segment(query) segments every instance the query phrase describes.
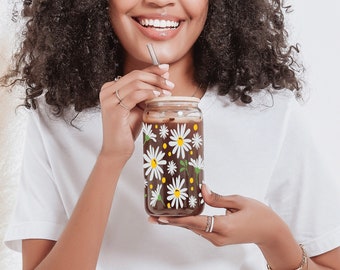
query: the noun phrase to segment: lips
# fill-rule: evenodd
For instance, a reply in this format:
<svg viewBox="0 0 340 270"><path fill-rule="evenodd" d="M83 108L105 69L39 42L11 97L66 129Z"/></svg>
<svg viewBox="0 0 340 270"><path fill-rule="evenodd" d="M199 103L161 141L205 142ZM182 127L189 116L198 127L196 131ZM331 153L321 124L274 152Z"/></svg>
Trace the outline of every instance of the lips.
<svg viewBox="0 0 340 270"><path fill-rule="evenodd" d="M170 29L174 29L178 28L181 22L180 21L170 20L161 19L143 18L135 18L133 19L143 27L148 28L156 28L162 30Z"/></svg>
<svg viewBox="0 0 340 270"><path fill-rule="evenodd" d="M136 23L137 27L142 34L148 38L154 40L159 41L163 41L168 40L173 38L180 32L184 21L177 18L173 16L167 16L167 17L157 15L145 16L131 17Z"/></svg>

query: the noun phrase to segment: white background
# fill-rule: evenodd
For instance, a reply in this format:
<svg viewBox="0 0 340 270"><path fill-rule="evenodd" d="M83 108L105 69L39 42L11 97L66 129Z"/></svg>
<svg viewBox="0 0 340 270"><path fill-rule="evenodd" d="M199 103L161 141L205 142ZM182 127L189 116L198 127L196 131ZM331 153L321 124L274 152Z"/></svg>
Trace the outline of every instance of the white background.
<svg viewBox="0 0 340 270"><path fill-rule="evenodd" d="M330 165L336 172L340 179L340 27L340 2L337 0L319 1L315 0L302 0L294 2L293 7L295 11L289 16L292 32L292 39L298 41L301 45L301 55L306 71L305 76L306 86L306 90L310 92L310 98L308 102L305 106L312 126L313 131L319 143L323 146L325 157Z"/></svg>
<svg viewBox="0 0 340 270"><path fill-rule="evenodd" d="M306 69L305 78L305 87L309 94L309 100L304 106L305 111L309 115L312 131L319 144L322 146L324 157L334 172L340 177L340 82L340 29L340 2L336 0L321 1L313 0L299 0L292 2L294 12L287 16L289 28L292 33L291 40L300 44L302 53L299 55ZM14 106L19 101L0 90L0 225L0 241L2 241L3 235L15 198L15 189L18 177L22 145L22 133L25 123L23 114L14 114ZM1 0L0 7L0 72L9 60L8 56L14 45L14 34L20 24L11 22L11 12L14 2L22 3L18 0ZM0 269L11 270L20 269L20 257L8 250L0 243Z"/></svg>

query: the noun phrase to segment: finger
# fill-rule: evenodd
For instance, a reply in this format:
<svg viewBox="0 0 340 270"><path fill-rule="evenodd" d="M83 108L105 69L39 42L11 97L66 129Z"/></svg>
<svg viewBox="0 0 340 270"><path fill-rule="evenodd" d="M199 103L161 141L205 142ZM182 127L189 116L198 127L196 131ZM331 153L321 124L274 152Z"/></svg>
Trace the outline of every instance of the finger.
<svg viewBox="0 0 340 270"><path fill-rule="evenodd" d="M168 217L152 218L148 220L152 223L157 223L163 225L170 225L185 228L190 230L212 241L216 244L218 238L214 237L218 235L220 236L229 228L228 223L229 217L223 216L212 216L214 217L202 215L200 216L196 216L177 218Z"/></svg>
<svg viewBox="0 0 340 270"><path fill-rule="evenodd" d="M169 79L169 65L167 64L161 64L157 66L154 65L147 68L141 71L141 72L148 73L152 73L160 76L166 79ZM122 77L119 77L119 79L115 79L114 81L107 82L102 86L101 90L103 90L107 88L112 86L118 82ZM130 74L126 74L128 75L125 75L123 81L125 81L125 83L128 83L132 81L132 76L127 76ZM135 71L135 73L138 73L140 71ZM118 86L120 85L119 83Z"/></svg>
<svg viewBox="0 0 340 270"><path fill-rule="evenodd" d="M145 89L145 85L143 84L148 84L151 88L156 89L162 89L171 90L175 87L174 83L163 77L158 74L153 73L139 70L135 70L127 74L114 84L114 88L119 89L125 88L129 87L129 89ZM166 73L165 76L169 76ZM154 68L158 68L156 67L151 67Z"/></svg>
<svg viewBox="0 0 340 270"><path fill-rule="evenodd" d="M152 73L162 76L166 73L168 73L169 69L169 64L162 64L158 65L153 65L148 67L144 69L143 70L143 71Z"/></svg>
<svg viewBox="0 0 340 270"><path fill-rule="evenodd" d="M150 85L139 81L138 85L132 86L134 85L127 85L120 89L117 89L115 84L111 84L102 91L100 93L100 100L102 105L108 103L112 105L121 105L119 107L132 109L136 106L136 102L138 103L144 100L160 96L162 93Z"/></svg>
<svg viewBox="0 0 340 270"><path fill-rule="evenodd" d="M187 229L194 230L205 231L207 226L207 216L203 215L199 215L200 216L175 217L161 217L157 219L156 220L158 224L166 225L170 225L187 228Z"/></svg>
<svg viewBox="0 0 340 270"><path fill-rule="evenodd" d="M144 101L145 99L140 100L139 97L141 96L140 93L142 91L146 91L153 92L154 96L151 96L151 98L155 96L167 96L172 95L170 91L163 88L172 89L174 85L168 82L163 82L167 80L162 78L157 87L149 83L138 80L134 80L129 83L122 84L117 82L113 84L106 84L102 89L100 95L102 100L108 99L112 100L113 97L117 104L123 100L126 100L127 98L141 101ZM134 103L131 100L130 103ZM160 85L162 88L159 88ZM146 96L149 97L149 94ZM154 82L156 85L155 81Z"/></svg>
<svg viewBox="0 0 340 270"><path fill-rule="evenodd" d="M101 91L105 90L105 89L110 87L114 85L116 82L117 81L112 81L108 82L104 83L104 84L101 89Z"/></svg>
<svg viewBox="0 0 340 270"><path fill-rule="evenodd" d="M213 216L213 223L209 223L208 216L195 216L197 217L179 218L165 218L153 219L153 223L157 222L160 224L168 225L172 225L188 229L200 236L208 240L216 246L222 246L233 243L233 237L231 237L232 228L229 224L229 216Z"/></svg>
<svg viewBox="0 0 340 270"><path fill-rule="evenodd" d="M220 238L222 236L218 233L213 231L214 232L207 232L200 230L193 230L195 229L191 230L198 235L210 241Z"/></svg>
<svg viewBox="0 0 340 270"><path fill-rule="evenodd" d="M204 200L208 205L219 208L223 208L237 210L241 209L244 205L246 199L244 197L237 195L222 196L222 195L216 193L211 191L207 186L207 185L203 184L202 187L202 193Z"/></svg>
<svg viewBox="0 0 340 270"><path fill-rule="evenodd" d="M137 98L139 97L140 93L137 92L139 91L145 91L154 92L154 96L155 94L157 96L166 94L167 95L171 95L171 92L168 91L164 89L161 89L152 85L148 83L142 82L144 81L135 80L130 83L125 85L122 87L118 89L114 92L115 96L114 98L117 98L117 100L121 99L120 100L137 96ZM119 98L117 96L117 92L118 90L119 96Z"/></svg>
<svg viewBox="0 0 340 270"><path fill-rule="evenodd" d="M145 100L154 98L160 96L161 93L159 91L146 89L147 90L138 90L123 98L117 103L117 107L119 107L127 111L130 111L135 108L139 110L141 109L136 106L140 103Z"/></svg>
<svg viewBox="0 0 340 270"><path fill-rule="evenodd" d="M208 233L200 231L194 230L192 231L201 237L209 241L214 245L218 247L219 247L232 244L234 243L227 238L221 236L221 234L214 232Z"/></svg>
<svg viewBox="0 0 340 270"><path fill-rule="evenodd" d="M155 223L156 222L160 224L166 225L170 225L187 228L193 231L200 231L201 234L205 233L218 232L224 227L223 222L225 222L225 216L215 216L197 215L199 216L177 217L161 217L157 219L153 218L149 221Z"/></svg>
<svg viewBox="0 0 340 270"><path fill-rule="evenodd" d="M143 70L136 70L131 72L117 80L105 83L102 87L100 94L102 100L108 98L118 90L122 99L133 91L141 89L150 89L162 91L164 95L171 95L171 92L167 91L173 89L175 85L169 79L169 74L168 70L170 65L164 64L157 66L151 66ZM121 101L117 97L118 102Z"/></svg>

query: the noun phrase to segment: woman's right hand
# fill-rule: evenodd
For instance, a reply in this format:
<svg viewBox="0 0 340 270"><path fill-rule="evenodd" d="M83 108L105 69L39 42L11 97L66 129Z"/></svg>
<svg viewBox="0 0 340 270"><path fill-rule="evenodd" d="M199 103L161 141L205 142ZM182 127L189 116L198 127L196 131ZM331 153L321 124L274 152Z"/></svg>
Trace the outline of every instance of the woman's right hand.
<svg viewBox="0 0 340 270"><path fill-rule="evenodd" d="M102 113L103 129L103 143L101 151L101 155L115 155L126 159L129 159L134 150L134 141L140 131L143 111L137 104L152 98L163 95L171 95L170 91L174 88L174 84L168 80L169 76L169 65L163 64L161 65L148 67L142 70L135 70L129 73L117 80L105 83L102 87L100 94L100 101Z"/></svg>

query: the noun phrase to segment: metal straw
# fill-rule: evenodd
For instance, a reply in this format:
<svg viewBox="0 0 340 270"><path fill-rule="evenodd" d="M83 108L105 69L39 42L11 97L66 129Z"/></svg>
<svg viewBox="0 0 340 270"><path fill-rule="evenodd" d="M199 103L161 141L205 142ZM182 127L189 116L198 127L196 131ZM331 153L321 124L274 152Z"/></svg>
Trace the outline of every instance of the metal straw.
<svg viewBox="0 0 340 270"><path fill-rule="evenodd" d="M153 65L158 65L160 64L158 60L152 44L150 43L148 43L147 46L150 56L152 60Z"/></svg>

